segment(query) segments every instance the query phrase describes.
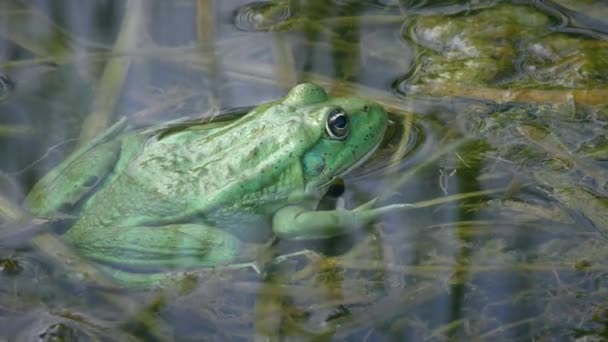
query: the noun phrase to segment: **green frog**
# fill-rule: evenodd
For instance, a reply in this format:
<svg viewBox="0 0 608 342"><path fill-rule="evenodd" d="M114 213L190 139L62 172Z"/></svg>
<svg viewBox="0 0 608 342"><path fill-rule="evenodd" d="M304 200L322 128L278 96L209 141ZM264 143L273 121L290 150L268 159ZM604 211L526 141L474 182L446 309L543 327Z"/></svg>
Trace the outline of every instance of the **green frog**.
<svg viewBox="0 0 608 342"><path fill-rule="evenodd" d="M238 119L226 122L178 124L128 131L124 122L119 123L73 154L42 178L28 194L25 203L32 213L41 217L50 217L66 211L74 213L75 222L63 236L77 251L104 267L115 279L127 282L144 282L152 276L162 277L176 271L228 264L238 258L243 242L271 237L293 240L321 239L340 236L371 222L391 207L375 208L371 202L353 210L341 209L318 211L317 206L332 182L365 161L379 145L387 128L388 116L382 107L365 99L330 97L322 87L308 83L295 86L284 98L260 105Z"/></svg>

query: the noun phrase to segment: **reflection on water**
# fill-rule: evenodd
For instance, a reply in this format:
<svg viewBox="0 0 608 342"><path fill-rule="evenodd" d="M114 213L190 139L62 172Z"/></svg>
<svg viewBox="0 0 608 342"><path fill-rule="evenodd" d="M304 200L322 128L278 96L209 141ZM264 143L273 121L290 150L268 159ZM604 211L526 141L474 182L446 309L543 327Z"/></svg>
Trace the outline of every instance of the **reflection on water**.
<svg viewBox="0 0 608 342"><path fill-rule="evenodd" d="M257 337L428 340L461 339L608 339L608 135L606 122L608 118L608 6L605 1L429 1L407 0L357 1L276 1L130 0L121 2L33 1L4 0L0 8L0 340L103 339L249 339ZM32 220L20 204L32 185L68 155L124 116L133 128L194 118L214 121L214 126L233 118L236 108L249 107L280 97L297 82L316 82L333 94L364 97L378 102L391 112L391 123L381 146L370 160L335 184L322 205L354 208L377 197L377 204L410 203L406 210L385 215L379 223L343 237L309 242L277 242L243 247L243 260L256 262L259 273L251 266L202 269L187 275L177 273L170 287L146 292L116 288L98 267L74 253L60 238L78 213Z"/></svg>

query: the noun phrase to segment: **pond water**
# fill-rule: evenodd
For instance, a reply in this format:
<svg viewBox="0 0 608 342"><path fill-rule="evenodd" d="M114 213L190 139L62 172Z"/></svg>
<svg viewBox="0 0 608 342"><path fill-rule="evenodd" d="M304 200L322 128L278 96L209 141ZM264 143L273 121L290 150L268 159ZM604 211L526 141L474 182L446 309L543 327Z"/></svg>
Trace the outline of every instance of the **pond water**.
<svg viewBox="0 0 608 342"><path fill-rule="evenodd" d="M317 340L601 340L608 339L608 2L601 0L477 0L465 1L387 0L365 1L134 0L85 2L74 0L3 0L0 4L0 332L0 341L101 340ZM365 163L342 178L320 206L354 208L377 197L377 206L406 202L405 209L383 215L376 223L347 235L314 241L251 244L248 260L258 268L223 266L175 271L170 283L150 288L124 288L61 238L79 213L78 205L49 217L30 217L22 202L34 183L71 153L125 117L131 130L186 120L232 120L252 107L283 96L301 81L318 84L334 96L357 96L380 103L389 113L390 122L381 146Z"/></svg>

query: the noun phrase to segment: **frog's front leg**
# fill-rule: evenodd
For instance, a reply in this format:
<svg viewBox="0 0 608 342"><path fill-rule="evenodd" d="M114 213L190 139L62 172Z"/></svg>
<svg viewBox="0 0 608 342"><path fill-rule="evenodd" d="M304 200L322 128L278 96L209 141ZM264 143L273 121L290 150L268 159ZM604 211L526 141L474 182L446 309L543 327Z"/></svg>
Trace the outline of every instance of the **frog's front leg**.
<svg viewBox="0 0 608 342"><path fill-rule="evenodd" d="M106 266L106 270L116 270L109 273L122 283L145 283L147 278L159 279L176 271L224 264L235 259L240 249L241 243L237 238L223 230L201 224L173 224L162 226L106 227L93 230L69 230L64 237L85 256Z"/></svg>
<svg viewBox="0 0 608 342"><path fill-rule="evenodd" d="M278 211L273 218L273 231L280 238L292 240L309 240L314 239L329 238L346 234L354 231L377 220L382 215L391 212L402 210L410 206L406 204L396 204L373 209L374 201L371 201L354 210L341 209L322 211L312 211L308 208L300 206L288 206Z"/></svg>

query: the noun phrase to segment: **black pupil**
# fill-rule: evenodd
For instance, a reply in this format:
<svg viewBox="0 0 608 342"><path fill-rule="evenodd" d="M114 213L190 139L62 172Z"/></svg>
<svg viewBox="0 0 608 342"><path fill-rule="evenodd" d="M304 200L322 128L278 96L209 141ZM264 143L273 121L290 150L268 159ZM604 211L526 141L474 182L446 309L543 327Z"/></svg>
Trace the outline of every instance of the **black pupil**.
<svg viewBox="0 0 608 342"><path fill-rule="evenodd" d="M333 121L334 126L339 129L341 129L345 128L347 124L347 120L345 116L343 115L337 115Z"/></svg>

